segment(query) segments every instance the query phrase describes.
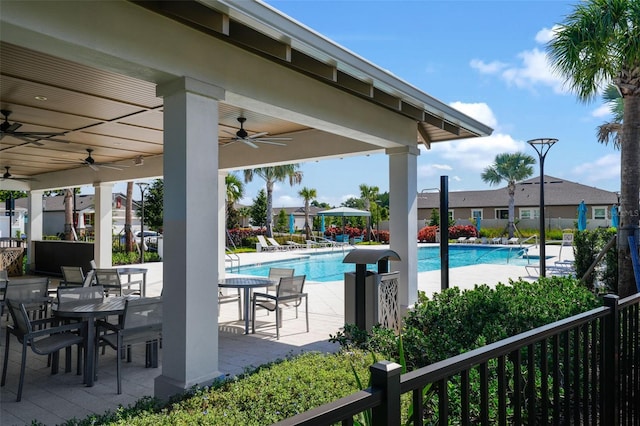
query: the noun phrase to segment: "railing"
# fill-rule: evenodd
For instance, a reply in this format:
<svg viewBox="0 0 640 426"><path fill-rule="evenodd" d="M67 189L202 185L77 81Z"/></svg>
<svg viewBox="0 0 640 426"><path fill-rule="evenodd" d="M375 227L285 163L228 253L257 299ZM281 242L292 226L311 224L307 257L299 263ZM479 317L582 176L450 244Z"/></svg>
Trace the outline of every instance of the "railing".
<svg viewBox="0 0 640 426"><path fill-rule="evenodd" d="M401 375L399 365L385 361L371 366L372 386L365 390L282 421L277 425L327 425L340 422L344 425L352 425L354 416L370 408L373 425L400 425L403 420L418 426L425 424L511 424L575 424L640 425L640 293L622 300L613 295L604 296L605 306L556 322ZM402 419L401 394L411 393L413 419ZM424 388L432 391L423 399Z"/></svg>
<svg viewBox="0 0 640 426"><path fill-rule="evenodd" d="M18 238L14 238L4 237L0 239L0 247L8 248L15 247L21 247L27 243L23 240Z"/></svg>
<svg viewBox="0 0 640 426"><path fill-rule="evenodd" d="M240 259L239 255L234 252L229 248L225 246L225 263L230 263L230 269L232 272L233 268L235 262L236 264L237 270L239 273L240 265Z"/></svg>

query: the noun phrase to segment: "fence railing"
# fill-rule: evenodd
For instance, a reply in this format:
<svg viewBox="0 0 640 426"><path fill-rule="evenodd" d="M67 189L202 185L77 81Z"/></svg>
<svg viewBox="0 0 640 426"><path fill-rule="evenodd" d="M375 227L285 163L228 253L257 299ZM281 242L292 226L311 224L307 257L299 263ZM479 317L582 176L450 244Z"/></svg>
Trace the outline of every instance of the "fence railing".
<svg viewBox="0 0 640 426"><path fill-rule="evenodd" d="M384 361L371 366L372 386L365 390L282 421L278 425L326 425L338 423L352 426L354 417L371 408L372 425L398 425L408 421L415 426L426 424L469 424L500 425L525 424L640 425L640 293L620 301L616 295L605 295L604 306L500 341L401 375L400 365ZM403 418L401 406L406 406L412 403L412 418Z"/></svg>

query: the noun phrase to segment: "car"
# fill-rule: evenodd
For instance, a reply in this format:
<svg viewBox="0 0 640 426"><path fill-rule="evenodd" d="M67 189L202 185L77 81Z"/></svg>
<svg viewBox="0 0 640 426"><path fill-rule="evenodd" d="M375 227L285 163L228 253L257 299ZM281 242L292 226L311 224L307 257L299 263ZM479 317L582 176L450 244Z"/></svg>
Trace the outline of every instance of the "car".
<svg viewBox="0 0 640 426"><path fill-rule="evenodd" d="M145 243L157 244L158 237L161 237L161 234L155 231L151 231L145 230L144 233L144 239ZM139 231L135 233L136 240L139 244L141 241L141 231Z"/></svg>

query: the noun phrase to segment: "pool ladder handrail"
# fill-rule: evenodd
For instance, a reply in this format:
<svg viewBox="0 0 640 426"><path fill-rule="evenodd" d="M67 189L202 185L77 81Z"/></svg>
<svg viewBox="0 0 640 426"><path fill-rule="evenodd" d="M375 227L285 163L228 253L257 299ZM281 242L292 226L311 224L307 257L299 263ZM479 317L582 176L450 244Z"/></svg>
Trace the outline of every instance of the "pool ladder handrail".
<svg viewBox="0 0 640 426"><path fill-rule="evenodd" d="M225 247L225 263L230 263L230 272L234 271L233 270L234 263L238 262L237 263L237 267L236 271L239 272L240 268L240 258L238 254L237 254L228 247Z"/></svg>
<svg viewBox="0 0 640 426"><path fill-rule="evenodd" d="M520 242L519 241L518 246L509 246L509 254L507 260L507 265L511 257L512 249L516 248L519 250L523 250L523 256L526 255L527 261L529 264L530 260L528 256L528 249L532 247L537 247L538 243L538 235L533 235ZM506 247L499 247L494 249L483 254L476 259L475 263L478 263L479 260L485 256L499 250L502 250ZM525 247L523 244L532 239L535 239L535 244L531 245Z"/></svg>

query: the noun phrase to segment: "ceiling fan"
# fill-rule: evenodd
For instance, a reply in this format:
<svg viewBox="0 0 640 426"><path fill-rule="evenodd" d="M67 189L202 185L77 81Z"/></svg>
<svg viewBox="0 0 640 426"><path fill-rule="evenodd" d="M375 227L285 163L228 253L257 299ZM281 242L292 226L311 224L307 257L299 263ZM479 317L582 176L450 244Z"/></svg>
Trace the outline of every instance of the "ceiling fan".
<svg viewBox="0 0 640 426"><path fill-rule="evenodd" d="M10 172L10 166L5 166L3 167L7 170L6 171L2 176L2 180L6 180L25 181L32 181L36 179L31 178L22 178L13 176Z"/></svg>
<svg viewBox="0 0 640 426"><path fill-rule="evenodd" d="M251 135L250 136L243 126L247 119L244 117L238 117L237 120L240 124L240 129L234 133L224 130L224 132L232 136L230 137L220 139L224 146L237 142L242 142L253 148L259 148L256 143L260 143L281 146L286 146L286 144L278 141L289 141L293 138L283 137L262 137L267 135L269 132L262 132Z"/></svg>
<svg viewBox="0 0 640 426"><path fill-rule="evenodd" d="M45 141L51 141L65 143L69 143L69 141L54 138L57 136L64 136L65 132L22 132L17 130L23 125L17 122L11 123L7 120L12 111L6 110L0 110L0 114L4 117L4 121L0 125L0 140L6 136L10 136L21 140L27 143L32 143L38 146L43 146Z"/></svg>
<svg viewBox="0 0 640 426"><path fill-rule="evenodd" d="M108 163L96 162L92 156L93 148L87 148L86 150L89 155L85 158L79 161L65 160L54 160L57 162L68 163L72 164L85 165L89 167L95 171L99 171L99 168L106 168L116 170L121 170L130 166L120 164L112 163Z"/></svg>

